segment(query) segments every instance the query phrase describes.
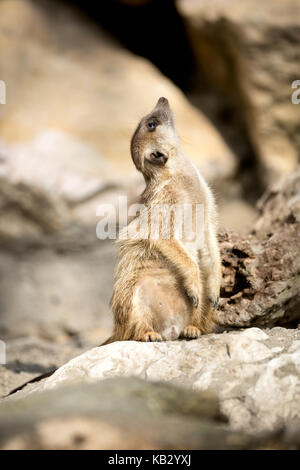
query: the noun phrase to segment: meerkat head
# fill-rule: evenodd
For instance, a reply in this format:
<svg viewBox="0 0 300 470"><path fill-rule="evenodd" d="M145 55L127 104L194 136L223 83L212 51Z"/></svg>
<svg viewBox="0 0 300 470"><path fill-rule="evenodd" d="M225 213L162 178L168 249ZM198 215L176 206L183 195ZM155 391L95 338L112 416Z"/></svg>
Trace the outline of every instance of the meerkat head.
<svg viewBox="0 0 300 470"><path fill-rule="evenodd" d="M174 115L166 98L160 97L154 109L151 113L142 118L131 140L131 153L133 161L137 169L142 172L147 179L152 176L157 172L169 166L174 150L178 148L178 136L175 128Z"/></svg>

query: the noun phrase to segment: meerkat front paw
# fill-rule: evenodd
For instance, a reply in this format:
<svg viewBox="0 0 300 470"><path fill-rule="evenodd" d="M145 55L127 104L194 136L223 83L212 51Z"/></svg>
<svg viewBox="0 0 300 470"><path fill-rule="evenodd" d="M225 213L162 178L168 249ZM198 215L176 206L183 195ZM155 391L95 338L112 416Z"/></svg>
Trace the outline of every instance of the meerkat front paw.
<svg viewBox="0 0 300 470"><path fill-rule="evenodd" d="M195 309L197 309L199 305L199 300L201 297L201 295L198 289L190 287L186 287L186 293L192 302Z"/></svg>
<svg viewBox="0 0 300 470"><path fill-rule="evenodd" d="M149 331L143 335L141 339L141 341L148 342L160 342L163 340L161 335L158 333L153 331Z"/></svg>
<svg viewBox="0 0 300 470"><path fill-rule="evenodd" d="M196 310L198 308L199 304L199 298L194 296L191 296L191 299Z"/></svg>
<svg viewBox="0 0 300 470"><path fill-rule="evenodd" d="M189 325L184 328L183 335L184 338L192 339L196 339L200 337L201 336L201 332L200 329L192 325Z"/></svg>
<svg viewBox="0 0 300 470"><path fill-rule="evenodd" d="M216 310L219 302L220 292L220 283L218 279L218 276L215 276L211 275L208 280L208 298L214 310Z"/></svg>
<svg viewBox="0 0 300 470"><path fill-rule="evenodd" d="M213 309L216 310L218 306L219 301L219 297L208 297L209 300L212 305Z"/></svg>

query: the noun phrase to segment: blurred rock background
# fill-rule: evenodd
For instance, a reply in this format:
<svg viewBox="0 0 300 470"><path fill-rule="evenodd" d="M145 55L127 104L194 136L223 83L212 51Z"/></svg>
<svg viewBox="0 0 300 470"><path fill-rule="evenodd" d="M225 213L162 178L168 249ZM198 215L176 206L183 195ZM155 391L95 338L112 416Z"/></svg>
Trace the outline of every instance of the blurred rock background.
<svg viewBox="0 0 300 470"><path fill-rule="evenodd" d="M136 201L143 188L142 178L137 174L131 161L129 149L130 138L140 118L151 110L160 95L168 98L175 113L177 125L184 149L210 183L215 192L219 207L221 227L243 233L251 228L258 214L256 202L267 188L298 168L300 144L299 134L300 106L291 103L292 82L300 77L300 6L298 0L268 0L261 2L253 0L111 0L97 2L90 0L0 0L0 79L6 82L6 105L0 105L0 337L7 345L7 365L0 367L0 396L28 380L60 365L81 352L101 343L110 333L112 321L108 305L111 293L115 251L112 241L96 239L96 208L103 203L117 204L119 195L127 195L130 203Z"/></svg>

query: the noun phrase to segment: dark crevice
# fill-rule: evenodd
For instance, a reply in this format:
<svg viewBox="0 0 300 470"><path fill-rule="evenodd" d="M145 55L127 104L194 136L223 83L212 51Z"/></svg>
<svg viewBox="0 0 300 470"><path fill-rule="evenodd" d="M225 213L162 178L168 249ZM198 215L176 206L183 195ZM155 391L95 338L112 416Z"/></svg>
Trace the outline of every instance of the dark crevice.
<svg viewBox="0 0 300 470"><path fill-rule="evenodd" d="M229 298L229 299L234 296L240 292L251 288L251 285L244 275L238 271L236 271L235 274L235 280L234 284L230 290L226 290L223 288L221 288L221 298ZM231 299L233 300L228 300L228 303L235 303L236 299Z"/></svg>
<svg viewBox="0 0 300 470"><path fill-rule="evenodd" d="M231 266L231 262L230 264L229 262L224 260L223 258L222 260L222 265L225 267L230 267Z"/></svg>
<svg viewBox="0 0 300 470"><path fill-rule="evenodd" d="M116 0L105 0L98 2L91 0L60 0L64 3L78 7L86 13L90 18L120 41L123 45L136 54L145 57L155 64L162 72L184 90L189 89L195 69L193 55L187 38L183 21L178 13L173 0L150 0L142 2L139 6Z"/></svg>
<svg viewBox="0 0 300 470"><path fill-rule="evenodd" d="M24 389L27 385L39 382L40 381L53 375L57 368L52 368L54 369L50 369L44 373L28 381L14 389L10 391L6 397L10 396Z"/></svg>
<svg viewBox="0 0 300 470"><path fill-rule="evenodd" d="M241 250L236 248L233 248L232 251L233 254L239 258L244 259L242 258L247 258L248 256L248 254Z"/></svg>

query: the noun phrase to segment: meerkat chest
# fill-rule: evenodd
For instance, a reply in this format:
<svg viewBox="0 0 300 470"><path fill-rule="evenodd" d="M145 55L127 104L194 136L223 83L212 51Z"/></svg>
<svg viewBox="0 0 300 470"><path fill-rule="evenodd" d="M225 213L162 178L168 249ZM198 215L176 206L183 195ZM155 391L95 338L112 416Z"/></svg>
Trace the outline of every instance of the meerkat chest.
<svg viewBox="0 0 300 470"><path fill-rule="evenodd" d="M207 192L208 190L203 183L196 168L189 180L190 185L186 184L184 189L181 190L178 198L183 209L182 226L182 239L181 237L182 244L185 249L193 259L197 259L199 250L203 247L204 243L205 225L205 221L208 215L208 201Z"/></svg>

